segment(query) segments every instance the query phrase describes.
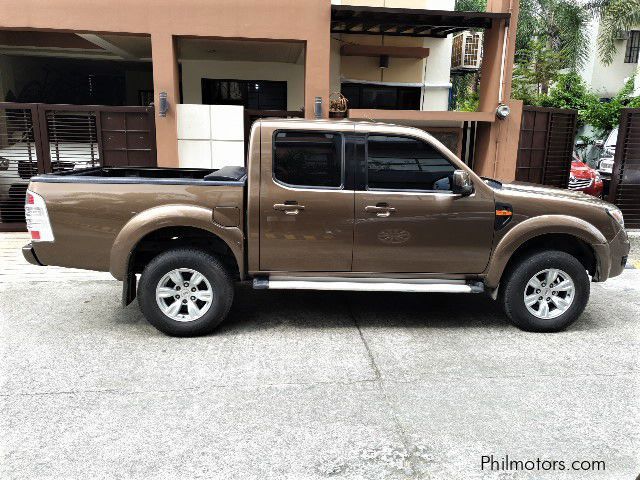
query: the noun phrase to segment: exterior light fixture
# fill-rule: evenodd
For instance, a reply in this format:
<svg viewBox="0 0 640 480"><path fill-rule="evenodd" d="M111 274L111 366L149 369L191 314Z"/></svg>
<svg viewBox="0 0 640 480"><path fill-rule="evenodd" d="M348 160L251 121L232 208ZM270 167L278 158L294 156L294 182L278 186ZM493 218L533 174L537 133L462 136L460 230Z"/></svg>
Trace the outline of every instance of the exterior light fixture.
<svg viewBox="0 0 640 480"><path fill-rule="evenodd" d="M500 105L499 105L496 111L496 116L500 119L504 119L508 117L510 113L510 108L508 105L502 104Z"/></svg>
<svg viewBox="0 0 640 480"><path fill-rule="evenodd" d="M160 92L159 95L159 116L162 117L166 117L167 113L169 109L169 105L167 92Z"/></svg>
<svg viewBox="0 0 640 480"><path fill-rule="evenodd" d="M387 55L381 55L379 58L379 68L381 69L385 69L389 68L389 56Z"/></svg>
<svg viewBox="0 0 640 480"><path fill-rule="evenodd" d="M322 118L322 104L323 102L322 97L318 96L316 98L315 96L314 107L314 116L317 120L318 119Z"/></svg>

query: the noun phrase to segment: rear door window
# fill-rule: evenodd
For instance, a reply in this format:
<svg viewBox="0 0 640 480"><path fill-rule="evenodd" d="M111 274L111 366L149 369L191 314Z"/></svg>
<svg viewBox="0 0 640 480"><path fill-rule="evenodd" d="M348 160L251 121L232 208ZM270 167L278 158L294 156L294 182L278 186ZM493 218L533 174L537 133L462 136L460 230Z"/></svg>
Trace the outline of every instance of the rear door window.
<svg viewBox="0 0 640 480"><path fill-rule="evenodd" d="M277 132L275 136L273 159L273 175L275 180L287 185L305 187L341 188L343 183L343 139L341 134L335 133L300 131Z"/></svg>

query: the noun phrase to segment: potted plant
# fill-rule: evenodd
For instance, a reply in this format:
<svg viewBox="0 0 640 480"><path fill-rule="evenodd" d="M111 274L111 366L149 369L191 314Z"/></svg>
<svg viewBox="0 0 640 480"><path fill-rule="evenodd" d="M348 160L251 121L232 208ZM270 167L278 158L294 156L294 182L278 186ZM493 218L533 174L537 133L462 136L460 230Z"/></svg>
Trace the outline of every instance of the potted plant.
<svg viewBox="0 0 640 480"><path fill-rule="evenodd" d="M329 118L346 118L347 114L348 102L346 98L339 92L333 92L329 98Z"/></svg>

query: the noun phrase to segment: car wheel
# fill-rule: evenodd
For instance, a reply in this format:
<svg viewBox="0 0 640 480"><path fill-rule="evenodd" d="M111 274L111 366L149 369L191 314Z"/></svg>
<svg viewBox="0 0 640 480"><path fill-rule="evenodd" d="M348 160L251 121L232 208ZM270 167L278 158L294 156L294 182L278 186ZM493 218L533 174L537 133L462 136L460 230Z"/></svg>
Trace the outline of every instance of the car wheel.
<svg viewBox="0 0 640 480"><path fill-rule="evenodd" d="M166 251L154 258L145 268L140 279L137 296L140 307L147 320L160 331L173 336L195 336L209 333L224 320L232 304L234 293L232 280L221 262L213 256L200 250L184 249Z"/></svg>
<svg viewBox="0 0 640 480"><path fill-rule="evenodd" d="M572 255L559 251L546 251L532 254L516 265L509 271L501 285L501 296L505 312L513 324L526 331L545 332L554 332L562 330L576 321L586 306L590 291L589 277L583 265Z"/></svg>

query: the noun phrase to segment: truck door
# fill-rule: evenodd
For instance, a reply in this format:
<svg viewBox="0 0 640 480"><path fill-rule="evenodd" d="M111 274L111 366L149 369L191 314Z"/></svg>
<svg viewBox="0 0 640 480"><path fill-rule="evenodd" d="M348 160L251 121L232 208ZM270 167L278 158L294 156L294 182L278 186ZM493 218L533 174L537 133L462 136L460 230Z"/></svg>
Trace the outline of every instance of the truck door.
<svg viewBox="0 0 640 480"><path fill-rule="evenodd" d="M452 173L457 167L436 147L422 138L368 131L366 135L366 146L356 180L353 271L367 272L480 273L486 268L491 250L495 212L493 194L485 184L477 186L472 196L462 197L451 192Z"/></svg>
<svg viewBox="0 0 640 480"><path fill-rule="evenodd" d="M261 136L260 205L260 254L259 263L261 271L310 272L350 271L352 260L354 208L354 190L346 187L345 148L345 132L301 129L297 130L281 129L266 122L262 126Z"/></svg>

